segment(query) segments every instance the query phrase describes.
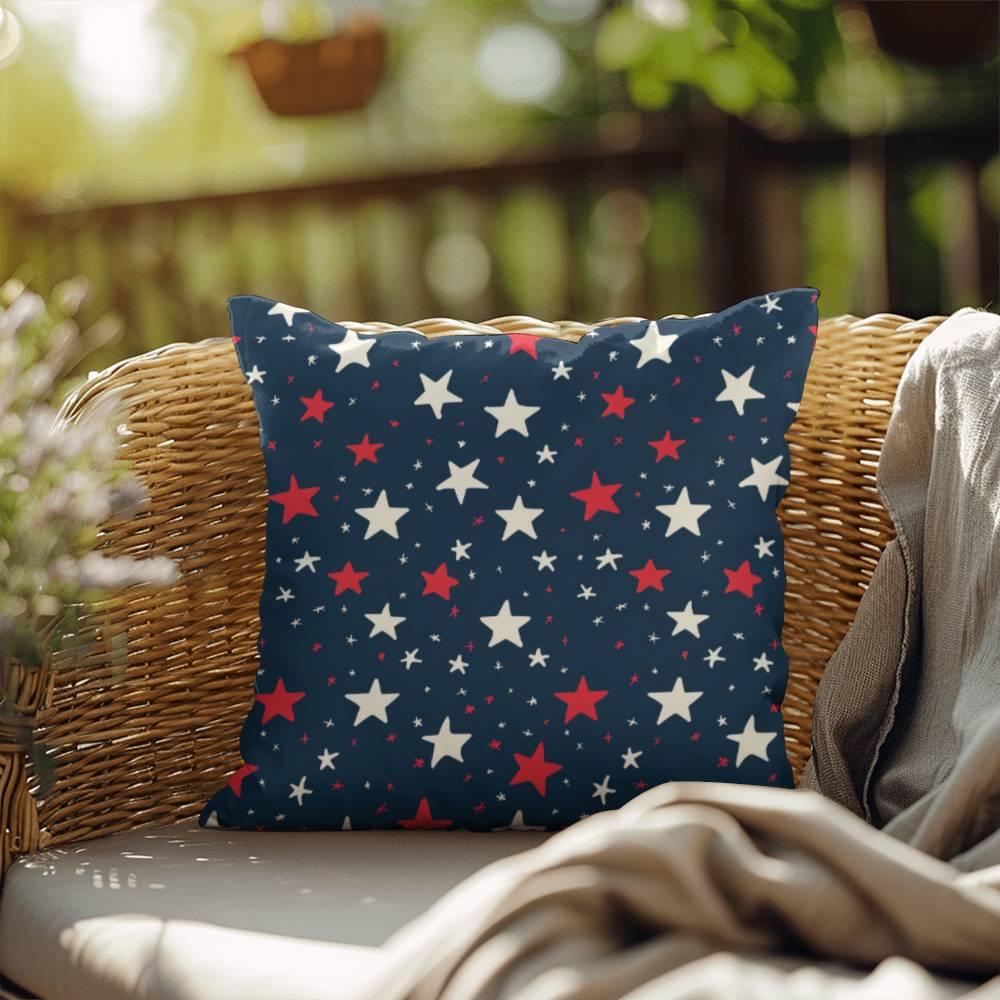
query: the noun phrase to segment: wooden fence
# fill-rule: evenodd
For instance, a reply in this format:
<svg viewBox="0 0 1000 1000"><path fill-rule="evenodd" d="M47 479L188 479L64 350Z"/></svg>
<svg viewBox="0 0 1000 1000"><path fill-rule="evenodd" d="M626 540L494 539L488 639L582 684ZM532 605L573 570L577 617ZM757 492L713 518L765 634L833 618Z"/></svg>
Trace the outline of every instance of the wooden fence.
<svg viewBox="0 0 1000 1000"><path fill-rule="evenodd" d="M116 309L126 319L127 338L111 356L142 350L169 341L226 333L225 296L249 291L308 306L332 318L382 319L401 323L426 315L449 313L472 319L513 312L590 319L617 313L654 315L709 310L763 290L808 283L821 288L823 313L893 310L914 316L996 301L1000 284L997 220L986 211L977 185L980 171L1000 147L997 122L858 139L824 133L776 142L734 120L710 114L702 120L661 118L629 149L583 144L475 167L340 180L329 184L141 204L59 208L0 201L0 271L20 270L42 289L77 273L92 281L91 314Z"/></svg>

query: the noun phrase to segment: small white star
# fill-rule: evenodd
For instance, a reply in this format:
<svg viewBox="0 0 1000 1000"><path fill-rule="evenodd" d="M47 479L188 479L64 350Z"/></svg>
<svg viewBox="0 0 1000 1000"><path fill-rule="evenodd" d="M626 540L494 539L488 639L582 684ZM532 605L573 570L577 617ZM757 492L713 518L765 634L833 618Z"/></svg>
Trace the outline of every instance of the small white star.
<svg viewBox="0 0 1000 1000"><path fill-rule="evenodd" d="M353 330L347 330L343 339L338 343L328 345L330 349L340 356L334 373L338 373L350 365L357 364L367 368L371 366L367 355L375 344L376 338L362 338Z"/></svg>
<svg viewBox="0 0 1000 1000"><path fill-rule="evenodd" d="M306 776L302 776L298 784L290 783L291 792L288 798L295 798L299 806L303 806L303 799L305 795L312 794L312 790L306 787Z"/></svg>
<svg viewBox="0 0 1000 1000"><path fill-rule="evenodd" d="M267 314L269 316L278 315L282 316L286 323L287 327L293 326L293 318L296 314L309 312L309 310L304 309L278 302L273 305Z"/></svg>
<svg viewBox="0 0 1000 1000"><path fill-rule="evenodd" d="M726 658L721 655L722 647L720 646L713 649L709 648L709 653L702 659L707 662L708 662L709 668L714 668L715 664L719 662L726 662Z"/></svg>
<svg viewBox="0 0 1000 1000"><path fill-rule="evenodd" d="M306 550L301 557L295 559L296 573L306 569L315 574L315 564L320 561L320 557L312 555Z"/></svg>
<svg viewBox="0 0 1000 1000"><path fill-rule="evenodd" d="M606 775L601 783L593 783L595 789L592 798L600 797L602 806L606 804L606 799L609 794L615 794L616 790L609 785L610 779L610 775Z"/></svg>
<svg viewBox="0 0 1000 1000"><path fill-rule="evenodd" d="M555 562L558 556L549 555L544 549L541 554L530 557L538 564L538 571L547 570L555 573Z"/></svg>
<svg viewBox="0 0 1000 1000"><path fill-rule="evenodd" d="M758 558L763 558L767 556L773 557L772 547L775 543L775 539L766 540L760 535L758 541L754 546L756 550Z"/></svg>
<svg viewBox="0 0 1000 1000"><path fill-rule="evenodd" d="M614 570L618 570L617 561L622 558L622 554L612 552L611 548L606 548L605 552L601 555L595 557L597 561L597 571L609 566Z"/></svg>

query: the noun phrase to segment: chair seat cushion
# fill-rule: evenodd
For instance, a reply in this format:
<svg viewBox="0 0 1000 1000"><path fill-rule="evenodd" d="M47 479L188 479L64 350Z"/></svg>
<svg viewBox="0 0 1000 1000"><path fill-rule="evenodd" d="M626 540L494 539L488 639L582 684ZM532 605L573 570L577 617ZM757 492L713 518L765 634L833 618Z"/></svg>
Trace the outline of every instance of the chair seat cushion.
<svg viewBox="0 0 1000 1000"><path fill-rule="evenodd" d="M192 822L173 826L148 828L40 853L21 859L7 874L0 899L0 972L19 986L44 998L240 998L347 998L378 961L377 946L468 875L494 860L537 846L545 834L399 831L264 833L202 829Z"/></svg>

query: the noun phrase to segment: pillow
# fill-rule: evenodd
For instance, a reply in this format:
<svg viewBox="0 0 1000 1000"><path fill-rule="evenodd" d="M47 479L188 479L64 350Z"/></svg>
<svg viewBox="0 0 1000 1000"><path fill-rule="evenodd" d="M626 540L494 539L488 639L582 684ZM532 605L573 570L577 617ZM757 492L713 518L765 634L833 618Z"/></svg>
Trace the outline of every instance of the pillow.
<svg viewBox="0 0 1000 1000"><path fill-rule="evenodd" d="M374 335L329 322L304 309L248 295L229 301L236 353L257 407L269 495L256 693L240 739L244 763L201 813L204 824L257 829L371 828L496 830L558 828L596 810L616 808L644 789L673 779L792 785L779 714L789 668L781 643L784 589L782 537L775 512L788 481L787 429L795 416L817 330L817 291L800 289L768 294L707 317L602 324L574 342L520 333L429 337L407 328Z"/></svg>

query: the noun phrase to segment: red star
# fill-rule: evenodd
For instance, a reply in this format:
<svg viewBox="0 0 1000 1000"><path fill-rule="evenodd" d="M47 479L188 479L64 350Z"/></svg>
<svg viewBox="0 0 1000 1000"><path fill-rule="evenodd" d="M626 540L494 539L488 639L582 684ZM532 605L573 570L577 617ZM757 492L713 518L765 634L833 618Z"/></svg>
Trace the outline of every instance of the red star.
<svg viewBox="0 0 1000 1000"><path fill-rule="evenodd" d="M370 576L369 572L355 570L352 564L349 560L340 571L331 572L326 575L335 582L336 586L334 596L338 596L348 590L361 594L361 581Z"/></svg>
<svg viewBox="0 0 1000 1000"><path fill-rule="evenodd" d="M295 475L292 474L288 491L270 495L269 499L283 507L282 523L286 524L299 514L316 517L318 513L312 503L312 498L320 491L320 487L303 488L299 486Z"/></svg>
<svg viewBox="0 0 1000 1000"><path fill-rule="evenodd" d="M635 398L624 395L623 386L619 385L614 393L601 393L601 395L607 405L601 416L606 417L613 414L624 420L626 409L635 403Z"/></svg>
<svg viewBox="0 0 1000 1000"><path fill-rule="evenodd" d="M250 764L244 764L230 776L228 784L236 796L240 798L242 791L242 785L245 778L259 770L258 766Z"/></svg>
<svg viewBox="0 0 1000 1000"><path fill-rule="evenodd" d="M687 442L683 439L673 440L668 429L662 439L646 442L657 451L656 463L659 463L663 458L668 456L675 460L679 460L679 447Z"/></svg>
<svg viewBox="0 0 1000 1000"><path fill-rule="evenodd" d="M749 561L745 560L736 570L724 569L728 582L724 593L738 592L748 597L753 597L753 587L763 579L751 571Z"/></svg>
<svg viewBox="0 0 1000 1000"><path fill-rule="evenodd" d="M320 423L324 423L324 419L326 412L334 406L334 403L324 400L322 396L322 390L317 390L315 394L311 397L300 397L300 401L305 405L305 411L300 418L300 423L310 419L314 419Z"/></svg>
<svg viewBox="0 0 1000 1000"><path fill-rule="evenodd" d="M437 819L433 818L428 800L425 796L420 801L415 815L412 819L399 820L397 825L408 830L424 830L443 829L449 827L453 824L453 819Z"/></svg>
<svg viewBox="0 0 1000 1000"><path fill-rule="evenodd" d="M662 579L671 573L671 569L657 569L652 559L648 559L646 563L642 568L630 571L628 573L637 579L637 588L636 593L640 593L647 589L655 589L661 592L664 590Z"/></svg>
<svg viewBox="0 0 1000 1000"><path fill-rule="evenodd" d="M293 705L305 697L305 692L288 692L285 688L283 679L279 678L273 692L269 694L256 694L256 700L264 705L262 723L265 724L276 715L293 722L295 721Z"/></svg>
<svg viewBox="0 0 1000 1000"><path fill-rule="evenodd" d="M442 562L433 573L425 571L421 571L425 586L421 596L426 596L431 594L436 595L446 600L451 600L451 589L459 583L458 579L450 576L445 563Z"/></svg>
<svg viewBox="0 0 1000 1000"><path fill-rule="evenodd" d="M537 343L538 339L535 335L525 334L509 334L510 347L509 354L512 355L519 352L527 353L532 358L537 360Z"/></svg>
<svg viewBox="0 0 1000 1000"><path fill-rule="evenodd" d="M607 696L608 690L599 691L589 689L584 675L581 677L577 687L573 692L556 692L555 697L566 704L564 724L569 722L578 715L584 715L593 720L597 719L596 704Z"/></svg>
<svg viewBox="0 0 1000 1000"><path fill-rule="evenodd" d="M354 444L349 444L345 447L353 452L355 457L354 466L356 466L363 461L369 461L377 464L377 459L376 455L377 451L383 447L383 443L379 443L371 442L366 432L361 442Z"/></svg>
<svg viewBox="0 0 1000 1000"><path fill-rule="evenodd" d="M517 753L513 754L519 769L509 784L514 785L528 782L532 784L538 793L544 797L546 793L546 781L553 774L563 769L563 766L544 760L544 744L540 741L531 755L527 756Z"/></svg>
<svg viewBox="0 0 1000 1000"><path fill-rule="evenodd" d="M597 512L606 511L615 514L620 513L619 508L612 498L615 493L619 490L622 484L601 484L597 473L593 472L590 487L572 492L570 496L585 503L584 520L589 521Z"/></svg>

